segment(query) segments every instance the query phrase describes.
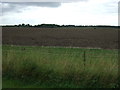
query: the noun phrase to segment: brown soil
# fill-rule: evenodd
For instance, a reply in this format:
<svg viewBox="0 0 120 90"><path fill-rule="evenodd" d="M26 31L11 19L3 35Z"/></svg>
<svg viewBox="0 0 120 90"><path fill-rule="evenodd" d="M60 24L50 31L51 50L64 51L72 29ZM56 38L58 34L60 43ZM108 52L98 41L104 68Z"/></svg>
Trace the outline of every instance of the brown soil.
<svg viewBox="0 0 120 90"><path fill-rule="evenodd" d="M25 27L3 27L2 30L2 34L3 44L14 45L28 45L45 46L64 46L69 47L67 46L76 47L87 47L96 48L113 49L117 49L118 47L118 29L116 28L104 27L106 28L100 27L82 27L66 28L60 27L62 28L45 28Z"/></svg>

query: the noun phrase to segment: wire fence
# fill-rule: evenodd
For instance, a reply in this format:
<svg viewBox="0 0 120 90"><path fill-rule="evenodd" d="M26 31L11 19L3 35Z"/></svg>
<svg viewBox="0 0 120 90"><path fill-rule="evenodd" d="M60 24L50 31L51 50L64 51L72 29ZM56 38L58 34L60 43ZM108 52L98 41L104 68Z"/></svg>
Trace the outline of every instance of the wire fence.
<svg viewBox="0 0 120 90"><path fill-rule="evenodd" d="M36 56L38 57L41 56L39 57L43 56L43 58L48 57L48 58L55 57L56 59L60 58L63 59L61 58L67 57L69 59L78 59L82 60L84 67L86 66L86 63L90 61L91 62L94 60L105 60L109 61L110 60L111 61L112 59L112 62L116 62L117 64L118 57L118 53L116 52L115 54L115 52L111 54L112 53L106 53L100 52L96 54L94 51L94 54L92 50L92 52L88 51L90 52L86 51L76 52L71 53L69 52L63 52L65 53L59 52L60 53L56 52L46 52L48 51L44 52L37 50L39 51L33 51L19 50L3 50L3 52L4 58L5 56L6 58L9 53L15 55L20 55L18 54L26 55L27 53L28 58L30 55L30 58L32 54L34 54L33 57Z"/></svg>
<svg viewBox="0 0 120 90"><path fill-rule="evenodd" d="M115 53L109 54L111 53L104 53L102 52L96 53L92 51L93 52L88 51L74 52L73 53L67 52L48 52L36 51L22 50L3 50L2 52L4 53L2 54L7 53L18 54L19 53L24 54L28 53L26 54L36 53L40 55L53 55L51 56L56 55L70 56L76 56L81 57L79 56L86 58L86 57L97 58L101 58L102 57L106 58L110 57L108 58L112 57L111 58L115 57L118 58L118 53L117 52Z"/></svg>

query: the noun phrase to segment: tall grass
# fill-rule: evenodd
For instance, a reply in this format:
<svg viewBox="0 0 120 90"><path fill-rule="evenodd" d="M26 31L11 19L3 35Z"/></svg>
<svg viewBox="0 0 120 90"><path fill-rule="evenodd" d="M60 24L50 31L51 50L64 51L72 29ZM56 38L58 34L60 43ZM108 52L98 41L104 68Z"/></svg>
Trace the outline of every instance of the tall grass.
<svg viewBox="0 0 120 90"><path fill-rule="evenodd" d="M18 80L29 83L36 83L40 85L44 85L42 84L48 85L47 87L53 86L54 87L103 87L108 87L112 88L113 87L117 87L118 71L118 60L117 50L110 50L94 49L90 49L70 48L66 48L56 47L58 48L50 47L43 47L15 46L3 46L3 62L2 60L3 68L3 78L6 78ZM86 61L84 61L84 50L86 53ZM6 86L3 80L3 87Z"/></svg>

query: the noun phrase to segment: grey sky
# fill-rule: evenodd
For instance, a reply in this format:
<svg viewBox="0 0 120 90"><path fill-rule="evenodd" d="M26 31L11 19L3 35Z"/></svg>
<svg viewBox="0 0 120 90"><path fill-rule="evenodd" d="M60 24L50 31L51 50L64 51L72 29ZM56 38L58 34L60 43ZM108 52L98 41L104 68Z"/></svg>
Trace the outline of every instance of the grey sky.
<svg viewBox="0 0 120 90"><path fill-rule="evenodd" d="M85 1L89 1L87 0L1 0L1 2L62 2L60 3L65 2L74 2Z"/></svg>
<svg viewBox="0 0 120 90"><path fill-rule="evenodd" d="M50 7L55 8L60 6L62 4L59 2L6 2L2 3L2 9L3 13L13 11L19 11L19 9L23 8L24 6L24 8L29 6L33 6L44 7Z"/></svg>
<svg viewBox="0 0 120 90"><path fill-rule="evenodd" d="M65 2L69 3L76 2L85 1L89 1L87 0L25 0L27 1L21 0L3 0L2 3L2 9L3 13L10 11L19 11L19 8L30 6L46 7L48 7L55 8L60 6L62 4L60 3L65 3Z"/></svg>
<svg viewBox="0 0 120 90"><path fill-rule="evenodd" d="M68 0L56 0L53 2L46 2L51 0L44 0L45 1L43 2L32 2L35 1L39 1L37 0L26 0L26 2L12 2L13 0L10 2L7 2L11 0L4 0L4 1L5 2L1 3L2 7L2 14L0 24L13 24L26 23L33 24L50 23L60 24L64 24L87 25L118 25L118 1L120 0L69 0L69 3ZM14 1L19 1L20 0L17 0ZM14 18L14 22L13 20L12 18ZM40 0L40 1L44 1L42 0Z"/></svg>

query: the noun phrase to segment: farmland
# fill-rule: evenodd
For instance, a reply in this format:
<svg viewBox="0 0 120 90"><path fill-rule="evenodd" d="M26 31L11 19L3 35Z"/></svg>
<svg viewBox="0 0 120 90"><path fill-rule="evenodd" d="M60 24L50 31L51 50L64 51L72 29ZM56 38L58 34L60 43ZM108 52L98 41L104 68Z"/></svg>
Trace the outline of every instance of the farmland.
<svg viewBox="0 0 120 90"><path fill-rule="evenodd" d="M24 45L31 46L29 45L42 46L58 46L75 47L86 47L95 48L112 49L117 49L118 47L118 28L102 27L80 27L82 28L78 27L64 28L66 27L60 28L44 28L24 27L3 27L3 33L2 31L3 39L3 44L16 45Z"/></svg>
<svg viewBox="0 0 120 90"><path fill-rule="evenodd" d="M25 27L3 27L2 34L3 42L2 51L2 55L3 61L2 59L3 68L2 72L3 76L3 88L114 88L118 87L118 29L116 28L104 27L94 27L96 28L90 27L85 27L59 28L37 28L29 27L31 28Z"/></svg>

